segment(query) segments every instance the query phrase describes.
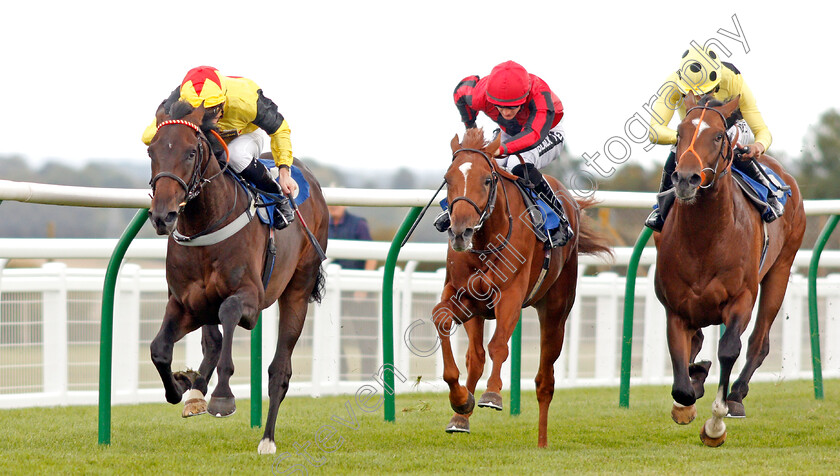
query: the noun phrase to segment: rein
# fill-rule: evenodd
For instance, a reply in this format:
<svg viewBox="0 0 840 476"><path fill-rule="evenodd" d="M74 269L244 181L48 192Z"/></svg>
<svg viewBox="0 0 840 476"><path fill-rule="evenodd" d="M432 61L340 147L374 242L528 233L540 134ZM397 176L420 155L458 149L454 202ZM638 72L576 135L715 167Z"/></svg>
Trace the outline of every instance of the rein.
<svg viewBox="0 0 840 476"><path fill-rule="evenodd" d="M459 201L464 201L473 207L479 215L478 223L475 225L474 230L478 231L493 212L497 195L498 183L500 178L495 166L494 161L482 150L470 148L462 148L453 152L453 162L460 152L474 152L480 154L485 160L491 168L491 187L487 202L483 210L471 199L465 196L460 196L453 199L449 204L450 214L455 205ZM503 242L497 247L491 246L487 249L483 250L479 250L469 249L471 253L481 254L486 253L495 253L500 251L508 245L513 229L513 218L511 214L508 195L504 186L501 187L505 198L505 206L508 218L508 230Z"/></svg>
<svg viewBox="0 0 840 476"><path fill-rule="evenodd" d="M737 144L737 139L733 141L727 132L726 127L726 119L720 111L714 108L706 106L694 106L686 112L686 117L693 111L697 109L702 110L698 125L695 129L695 133L689 146L680 156L677 161L677 164L687 152L691 152L700 161L701 167L701 184L698 186L704 190L713 186L718 177L718 168L720 164L720 159L723 158L725 163L721 176L725 175L734 157L734 149ZM713 111L719 115L724 125L724 136L726 141L721 143L717 158L714 167L702 167L702 161L699 155L694 149L694 144L700 133L700 129L699 124L702 124L706 111ZM706 176L705 171L708 170L712 172L712 179L710 183L703 185ZM728 153L724 153L725 149Z"/></svg>

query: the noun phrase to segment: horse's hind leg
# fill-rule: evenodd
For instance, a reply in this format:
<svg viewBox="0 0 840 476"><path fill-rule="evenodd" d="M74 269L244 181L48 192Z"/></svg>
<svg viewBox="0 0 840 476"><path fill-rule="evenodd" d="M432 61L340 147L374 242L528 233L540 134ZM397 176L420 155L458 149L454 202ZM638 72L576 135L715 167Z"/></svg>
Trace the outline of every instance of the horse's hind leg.
<svg viewBox="0 0 840 476"><path fill-rule="evenodd" d="M689 366L689 377L695 392L695 398L700 399L705 393L704 384L709 372L711 365L711 361L694 362L701 349L704 339L704 335L702 329L698 329L695 333L691 340L691 352L689 361L692 362Z"/></svg>
<svg viewBox="0 0 840 476"><path fill-rule="evenodd" d="M292 278L289 284L279 299L279 324L277 345L274 357L268 369L269 379L268 387L269 399L269 408L263 437L258 446L258 454L272 454L276 453L275 432L275 427L280 405L287 393L292 372L292 353L302 331L308 308L308 301L317 272L303 273L298 271Z"/></svg>
<svg viewBox="0 0 840 476"><path fill-rule="evenodd" d="M171 298L167 305L163 320L158 333L152 341L150 347L151 359L157 370L164 386L166 400L172 404L180 403L183 393L191 387L191 383L186 374L180 373L173 375L171 367L174 344L178 341L192 329L186 327L183 318L183 309Z"/></svg>
<svg viewBox="0 0 840 476"><path fill-rule="evenodd" d="M756 322L748 343L745 365L738 378L733 384L727 399L729 412L727 416L734 417L746 417L743 401L749 390L749 382L755 372L763 362L769 352L769 332L783 302L789 276L790 262L776 264L767 274L762 283L761 292Z"/></svg>
<svg viewBox="0 0 840 476"><path fill-rule="evenodd" d="M548 306L538 309L540 324L540 363L535 379L537 397L539 408L538 437L538 447L547 447L547 429L549 408L553 398L555 388L554 365L561 352L564 341L565 325L571 306L566 300L574 300L574 294L567 296L567 288L559 288L564 295L558 298L554 289L546 300Z"/></svg>
<svg viewBox="0 0 840 476"><path fill-rule="evenodd" d="M222 335L219 330L218 325L202 325L202 348L203 358L197 374L194 379L185 404L182 416L189 417L207 413L207 403L205 399L207 392L207 386L219 360L222 343Z"/></svg>

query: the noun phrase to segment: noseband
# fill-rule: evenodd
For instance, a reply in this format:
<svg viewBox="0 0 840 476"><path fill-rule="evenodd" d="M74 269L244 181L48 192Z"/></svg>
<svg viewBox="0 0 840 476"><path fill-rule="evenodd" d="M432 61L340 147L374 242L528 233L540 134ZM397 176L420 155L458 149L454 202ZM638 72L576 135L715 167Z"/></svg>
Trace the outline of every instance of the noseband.
<svg viewBox="0 0 840 476"><path fill-rule="evenodd" d="M723 158L725 163L721 176L726 174L734 156L734 147L737 142L732 140L729 136L727 128L727 123L726 119L720 111L714 108L706 106L694 106L686 112L686 117L694 110L702 110L701 117L696 129L700 128L699 124L703 122L702 120L706 110L713 111L719 115L724 125L724 132L725 142L722 141L714 167L702 167L701 174L705 175L705 171L708 170L712 172L712 179L710 183L706 185L700 184L699 187L705 189L713 186L718 176L718 168L720 164L720 159ZM686 149L677 161L687 152L690 151L700 159L699 155L694 149L694 142L699 135L698 131L693 137L688 149Z"/></svg>

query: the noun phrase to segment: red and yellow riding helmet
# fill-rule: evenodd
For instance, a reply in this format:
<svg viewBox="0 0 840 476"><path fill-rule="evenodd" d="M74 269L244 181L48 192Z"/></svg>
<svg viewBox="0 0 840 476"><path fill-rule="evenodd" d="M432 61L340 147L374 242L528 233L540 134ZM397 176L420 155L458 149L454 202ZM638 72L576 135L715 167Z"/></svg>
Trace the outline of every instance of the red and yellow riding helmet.
<svg viewBox="0 0 840 476"><path fill-rule="evenodd" d="M180 89L180 98L190 103L193 107L197 107L203 103L205 108L210 108L225 102L226 98L225 94L224 77L219 73L217 69L209 66L199 66L188 71L182 82Z"/></svg>

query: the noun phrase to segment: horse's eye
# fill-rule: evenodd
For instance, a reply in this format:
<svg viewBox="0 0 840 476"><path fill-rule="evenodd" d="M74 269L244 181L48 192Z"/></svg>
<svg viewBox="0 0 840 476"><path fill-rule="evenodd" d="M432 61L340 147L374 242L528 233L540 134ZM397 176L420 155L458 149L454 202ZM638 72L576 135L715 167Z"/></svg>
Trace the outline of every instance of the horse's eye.
<svg viewBox="0 0 840 476"><path fill-rule="evenodd" d="M492 178L488 177L487 179L486 177L484 184L485 186L489 186L492 182Z"/></svg>
<svg viewBox="0 0 840 476"><path fill-rule="evenodd" d="M723 133L719 131L715 138L716 143L717 142L720 142L723 138Z"/></svg>
<svg viewBox="0 0 840 476"><path fill-rule="evenodd" d="M195 159L197 153L195 149L192 149L189 154L189 157L187 157L191 160Z"/></svg>

